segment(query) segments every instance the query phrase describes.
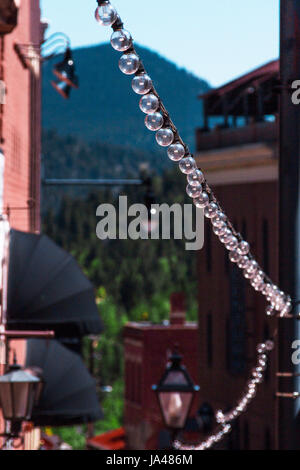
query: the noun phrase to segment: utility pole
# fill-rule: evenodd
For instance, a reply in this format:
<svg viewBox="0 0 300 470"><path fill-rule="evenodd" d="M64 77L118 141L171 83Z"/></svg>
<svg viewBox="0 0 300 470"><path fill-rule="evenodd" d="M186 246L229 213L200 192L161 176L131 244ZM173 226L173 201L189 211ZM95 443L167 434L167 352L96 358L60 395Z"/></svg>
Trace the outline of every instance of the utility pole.
<svg viewBox="0 0 300 470"><path fill-rule="evenodd" d="M300 105L292 104L292 82L300 79L300 0L281 0L280 81L281 96L280 101L280 149L279 182L280 199L279 206L279 266L280 288L291 296L295 305L292 312L294 314L300 312L300 286L300 131ZM279 346L278 367L279 372L289 374L277 379L278 387L277 392L287 394L287 397L278 397L277 434L278 439L277 444L278 449L300 449L299 417L300 399L293 399L293 393L300 391L299 380L300 366L292 363L292 342L300 339L300 321L295 319L278 319L278 335Z"/></svg>

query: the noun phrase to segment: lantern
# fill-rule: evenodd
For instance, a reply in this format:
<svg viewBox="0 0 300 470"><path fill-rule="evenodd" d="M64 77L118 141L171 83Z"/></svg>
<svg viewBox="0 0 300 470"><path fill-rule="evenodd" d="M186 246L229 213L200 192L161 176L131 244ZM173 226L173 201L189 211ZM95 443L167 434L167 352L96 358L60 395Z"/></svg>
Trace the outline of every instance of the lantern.
<svg viewBox="0 0 300 470"><path fill-rule="evenodd" d="M152 388L157 394L158 400L163 418L166 426L173 430L184 429L190 411L195 393L201 388L194 384L185 367L181 363L182 357L176 352L174 352L158 385L154 385Z"/></svg>
<svg viewBox="0 0 300 470"><path fill-rule="evenodd" d="M66 50L65 55L63 61L62 61L55 65L53 72L61 82L64 82L71 87L78 88L78 82L79 84L78 78L75 71L75 66L73 58L71 49L68 47Z"/></svg>
<svg viewBox="0 0 300 470"><path fill-rule="evenodd" d="M5 375L0 376L0 403L4 419L13 423L12 429L19 429L22 421L30 420L33 408L35 403L41 380L27 371L22 369L19 365L13 364Z"/></svg>

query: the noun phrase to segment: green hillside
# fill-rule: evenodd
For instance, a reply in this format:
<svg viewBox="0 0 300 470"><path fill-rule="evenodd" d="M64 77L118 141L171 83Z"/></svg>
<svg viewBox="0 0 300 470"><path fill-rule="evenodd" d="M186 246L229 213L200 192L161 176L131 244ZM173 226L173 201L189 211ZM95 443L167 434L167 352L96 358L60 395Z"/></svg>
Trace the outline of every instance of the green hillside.
<svg viewBox="0 0 300 470"><path fill-rule="evenodd" d="M103 44L98 46L77 49L73 52L80 81L80 88L72 91L71 100L63 100L51 86L53 64L57 63L61 58L56 58L44 64L43 71L43 130L56 130L60 135L78 137L88 142L95 141L116 146L123 146L150 151L157 148L153 134L146 129L143 123L144 116L139 110L138 106L139 96L134 93L131 88L131 78L121 73L118 68L118 61L120 54L113 50L109 44ZM136 47L160 94L182 135L189 145L193 149L195 128L202 124L202 106L197 96L209 88L207 83L148 49L141 47Z"/></svg>

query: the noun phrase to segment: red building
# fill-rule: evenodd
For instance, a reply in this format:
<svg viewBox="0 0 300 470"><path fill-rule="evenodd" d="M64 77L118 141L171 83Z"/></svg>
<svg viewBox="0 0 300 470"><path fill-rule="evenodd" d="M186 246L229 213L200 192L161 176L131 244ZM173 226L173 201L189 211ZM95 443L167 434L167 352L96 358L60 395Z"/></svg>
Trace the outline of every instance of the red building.
<svg viewBox="0 0 300 470"><path fill-rule="evenodd" d="M278 240L277 235L278 181L278 134L277 130L278 96L274 91L279 72L279 63L274 61L203 96L205 115L205 127L197 130L197 165L202 169L228 216L252 247L253 252L263 268L276 283L278 275ZM264 299L245 282L239 270L229 262L228 254L207 223L204 248L199 252L199 301L200 369L201 399L211 404L214 409L228 410L236 402L244 388L256 356L256 344L268 337L275 321L266 317ZM271 363L257 397L236 424L225 446L236 449L276 449L276 424L277 404L275 396L277 364L275 351L271 357Z"/></svg>
<svg viewBox="0 0 300 470"><path fill-rule="evenodd" d="M41 41L42 30L40 20L40 13L39 0L21 0L17 10L16 27L8 34L1 34L5 29L5 25L0 25L0 79L5 85L6 92L5 103L0 105L0 145L4 168L1 176L0 187L4 188L3 197L0 193L2 211L8 213L11 227L25 231L39 231L40 225L39 211L40 207L40 147L41 135L40 112L40 59L38 46ZM12 0L8 2L0 1L0 7L5 10L8 4L14 5L16 3Z"/></svg>
<svg viewBox="0 0 300 470"><path fill-rule="evenodd" d="M11 227L24 231L39 232L40 224L40 142L41 138L40 115L40 61L38 44L40 44L42 31L40 20L40 11L39 0L0 0L0 77L1 93L0 116L0 202L1 212L8 215ZM38 429L34 430L32 424L25 424L24 429L24 449L38 449L40 442L40 434ZM11 350L16 351L18 363L23 363L25 355L25 341L11 341ZM3 431L3 422L0 416L0 430ZM4 367L0 365L0 374Z"/></svg>
<svg viewBox="0 0 300 470"><path fill-rule="evenodd" d="M125 371L125 398L124 425L126 436L127 448L136 450L151 449L158 449L164 447L164 435L166 431L163 423L159 406L155 394L151 387L159 381L165 369L167 361L174 347L178 344L178 349L183 358L183 362L195 383L199 383L199 346L198 327L196 323L185 322L185 311L180 297L176 294L171 297L171 307L170 320L168 324L134 323L127 324L124 329ZM191 415L195 414L198 406L198 397L195 398L191 412Z"/></svg>

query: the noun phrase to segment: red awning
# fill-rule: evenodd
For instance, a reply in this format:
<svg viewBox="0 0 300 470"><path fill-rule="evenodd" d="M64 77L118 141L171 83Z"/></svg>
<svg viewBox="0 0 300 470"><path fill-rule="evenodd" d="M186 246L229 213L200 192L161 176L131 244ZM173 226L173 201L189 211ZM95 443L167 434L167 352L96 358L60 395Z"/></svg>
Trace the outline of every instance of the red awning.
<svg viewBox="0 0 300 470"><path fill-rule="evenodd" d="M95 437L87 439L87 445L88 449L93 450L125 450L125 432L124 428L120 428L115 430L107 432Z"/></svg>

